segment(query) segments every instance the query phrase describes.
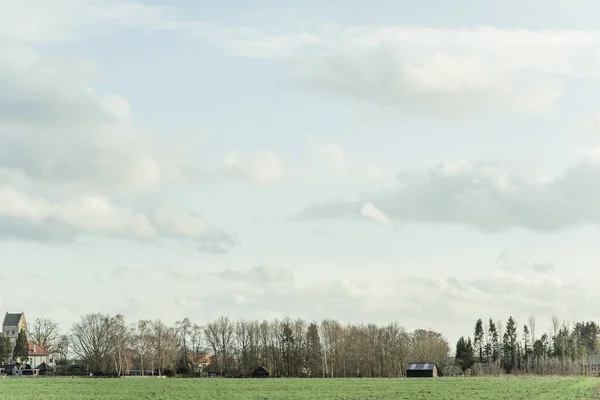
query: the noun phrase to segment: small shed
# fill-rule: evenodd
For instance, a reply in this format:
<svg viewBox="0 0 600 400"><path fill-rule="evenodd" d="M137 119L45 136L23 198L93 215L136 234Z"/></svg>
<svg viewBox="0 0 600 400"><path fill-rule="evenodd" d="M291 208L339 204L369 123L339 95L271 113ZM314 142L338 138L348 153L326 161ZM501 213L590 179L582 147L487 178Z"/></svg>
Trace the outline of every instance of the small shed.
<svg viewBox="0 0 600 400"><path fill-rule="evenodd" d="M437 371L437 367L435 363L409 363L407 367L406 374L406 378L417 378L436 377L438 376Z"/></svg>
<svg viewBox="0 0 600 400"><path fill-rule="evenodd" d="M254 370L251 375L252 378L265 378L270 376L270 374L268 370L261 366L260 366Z"/></svg>
<svg viewBox="0 0 600 400"><path fill-rule="evenodd" d="M54 372L54 368L53 367L48 365L44 362L37 367L39 375L48 375L53 373Z"/></svg>

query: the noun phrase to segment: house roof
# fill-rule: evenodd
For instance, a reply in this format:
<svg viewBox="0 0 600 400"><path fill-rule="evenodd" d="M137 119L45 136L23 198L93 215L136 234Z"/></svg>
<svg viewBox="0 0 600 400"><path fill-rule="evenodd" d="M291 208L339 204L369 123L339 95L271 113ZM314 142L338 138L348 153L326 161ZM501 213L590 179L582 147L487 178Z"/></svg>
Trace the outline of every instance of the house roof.
<svg viewBox="0 0 600 400"><path fill-rule="evenodd" d="M409 363L407 369L408 370L433 370L435 366L435 363Z"/></svg>
<svg viewBox="0 0 600 400"><path fill-rule="evenodd" d="M19 323L22 315L24 314L22 313L9 313L7 312L4 319L3 326L18 326Z"/></svg>
<svg viewBox="0 0 600 400"><path fill-rule="evenodd" d="M28 340L28 355L32 356L33 355L49 355L49 352L44 348L32 340Z"/></svg>

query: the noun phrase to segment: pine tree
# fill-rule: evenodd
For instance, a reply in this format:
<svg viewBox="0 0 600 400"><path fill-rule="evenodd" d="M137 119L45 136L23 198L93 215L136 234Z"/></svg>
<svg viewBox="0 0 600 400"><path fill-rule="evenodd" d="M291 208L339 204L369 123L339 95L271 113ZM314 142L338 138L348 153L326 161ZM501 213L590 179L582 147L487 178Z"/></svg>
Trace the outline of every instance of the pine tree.
<svg viewBox="0 0 600 400"><path fill-rule="evenodd" d="M464 337L462 337L457 341L456 348L456 352L455 357L456 361L459 365L463 371L465 371L473 366L474 362L473 354L474 352L473 346L470 337L466 341Z"/></svg>
<svg viewBox="0 0 600 400"><path fill-rule="evenodd" d="M478 319L475 326L473 344L478 353L479 360L480 364L484 362L484 332L482 320Z"/></svg>
<svg viewBox="0 0 600 400"><path fill-rule="evenodd" d="M503 364L506 372L512 372L515 367L516 363L517 351L517 330L516 323L511 315L508 321L506 326L506 330L503 336Z"/></svg>
<svg viewBox="0 0 600 400"><path fill-rule="evenodd" d="M9 358L12 354L12 345L9 338L4 336L4 334L0 332L0 364L3 364L7 362Z"/></svg>
<svg viewBox="0 0 600 400"><path fill-rule="evenodd" d="M500 356L500 351L499 353L500 348L499 335L497 330L496 325L490 317L489 324L490 348L491 358L494 362L498 360Z"/></svg>
<svg viewBox="0 0 600 400"><path fill-rule="evenodd" d="M25 331L21 330L18 335L13 352L13 357L16 361L18 359L22 364L28 361L28 348L27 335Z"/></svg>
<svg viewBox="0 0 600 400"><path fill-rule="evenodd" d="M311 323L308 327L306 335L306 359L305 364L311 376L319 376L321 372L322 368L321 359L321 346L319 334L318 327L315 323Z"/></svg>

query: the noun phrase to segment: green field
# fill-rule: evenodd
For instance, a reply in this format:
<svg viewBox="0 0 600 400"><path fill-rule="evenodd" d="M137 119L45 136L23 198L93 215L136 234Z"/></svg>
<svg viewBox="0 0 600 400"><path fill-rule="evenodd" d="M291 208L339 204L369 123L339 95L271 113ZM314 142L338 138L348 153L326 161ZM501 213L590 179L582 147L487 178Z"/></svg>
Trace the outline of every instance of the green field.
<svg viewBox="0 0 600 400"><path fill-rule="evenodd" d="M600 380L596 378L510 378L449 378L427 379L96 379L74 378L30 378L24 379L12 378L0 379L0 399L43 399L64 400L87 399L224 399L407 399L413 400L426 399L496 399L554 399L559 400L582 399L600 399L598 388Z"/></svg>

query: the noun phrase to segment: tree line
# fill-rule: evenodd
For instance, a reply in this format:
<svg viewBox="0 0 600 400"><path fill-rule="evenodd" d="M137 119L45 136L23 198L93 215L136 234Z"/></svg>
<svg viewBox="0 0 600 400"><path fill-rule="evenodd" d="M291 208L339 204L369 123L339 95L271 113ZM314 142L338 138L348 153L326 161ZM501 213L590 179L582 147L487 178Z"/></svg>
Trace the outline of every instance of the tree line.
<svg viewBox="0 0 600 400"><path fill-rule="evenodd" d="M384 325L368 324L344 324L332 319L315 322L287 318L268 321L238 320L221 317L202 325L185 318L169 325L158 319L127 322L123 316L96 313L82 316L67 332L61 332L58 322L48 319L35 319L13 344L0 333L0 360L4 363L11 359L20 362L27 358L27 337L47 349L61 373L70 374L84 373L121 375L130 370L140 370L155 374L191 374L199 376L209 373L225 376L249 376L256 367L262 366L276 376L297 377L402 377L409 362L435 362L441 375L526 374L583 374L588 372L588 360L599 351L600 326L591 321L568 324L553 317L550 331L537 336L534 316L520 327L512 316L506 322L477 319L472 335L459 338L453 355L446 339L437 331L421 329L408 331L395 322Z"/></svg>
<svg viewBox="0 0 600 400"><path fill-rule="evenodd" d="M538 374L542 375L553 374L587 374L590 370L589 364L590 356L597 355L599 347L600 327L593 321L578 322L570 324L553 316L550 332L544 332L537 338L535 317L530 317L527 323L519 327L513 317L509 317L503 330L501 321L494 322L491 318L485 324L480 318L476 321L472 337L460 337L456 344L455 361L462 371L471 374L497 374L501 373L522 374Z"/></svg>
<svg viewBox="0 0 600 400"><path fill-rule="evenodd" d="M128 323L123 316L94 313L82 316L66 333L60 334L58 322L47 319L36 319L28 328L27 335L51 353L53 359L63 373L84 373L120 375L130 370L140 370L158 374L213 374L240 377L249 376L256 367L262 366L275 376L296 377L398 377L403 375L408 362L436 362L440 367L451 363L449 343L439 332L422 329L409 332L395 322L386 325L366 324L343 324L329 318L318 323L289 318L267 321L232 320L227 317L220 317L203 325L196 324L186 317L169 326L160 320L144 320ZM0 354L5 359L9 356Z"/></svg>

